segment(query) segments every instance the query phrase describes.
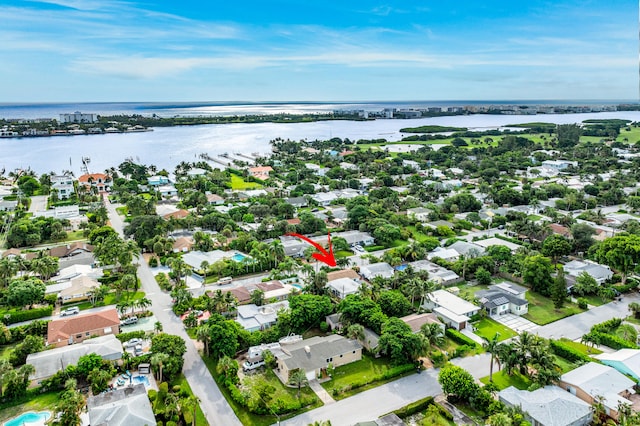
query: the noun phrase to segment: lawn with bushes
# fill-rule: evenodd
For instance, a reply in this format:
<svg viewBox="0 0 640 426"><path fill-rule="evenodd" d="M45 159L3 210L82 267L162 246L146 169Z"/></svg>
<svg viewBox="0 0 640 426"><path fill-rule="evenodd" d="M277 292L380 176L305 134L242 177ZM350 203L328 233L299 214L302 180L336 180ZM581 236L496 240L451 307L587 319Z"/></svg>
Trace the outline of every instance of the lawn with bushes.
<svg viewBox="0 0 640 426"><path fill-rule="evenodd" d="M500 390L506 389L507 387L512 386L516 387L517 389L524 390L528 389L532 383L530 379L523 375L517 372L513 371L511 375L507 374L506 370L496 371L494 368L494 372L492 376L493 380L493 384ZM482 383L486 384L490 383L489 376L487 376L480 379Z"/></svg>
<svg viewBox="0 0 640 426"><path fill-rule="evenodd" d="M261 185L255 182L247 182L241 177L231 173L230 179L231 178L230 184L232 190L238 190L257 189L262 187Z"/></svg>
<svg viewBox="0 0 640 426"><path fill-rule="evenodd" d="M334 399L339 400L378 386L389 381L394 380L398 377L403 375L416 373L413 364L408 367L393 367L387 357L375 358L367 354L363 354L362 359L336 368L330 381L325 382L321 384L323 387ZM385 375L390 375L403 370L408 370L389 378L384 378ZM367 383L361 386L353 386L361 383Z"/></svg>
<svg viewBox="0 0 640 426"><path fill-rule="evenodd" d="M526 298L529 302L528 311L523 317L539 325L545 325L566 317L583 312L576 304L567 301L562 309L555 309L553 301L549 298L531 291L526 292Z"/></svg>
<svg viewBox="0 0 640 426"><path fill-rule="evenodd" d="M171 382L171 387L176 386L180 386L181 390L186 391L190 395L194 395L192 390L189 385L184 375L185 374L181 374ZM199 425L208 426L209 424L199 404L196 410L196 425L201 426Z"/></svg>

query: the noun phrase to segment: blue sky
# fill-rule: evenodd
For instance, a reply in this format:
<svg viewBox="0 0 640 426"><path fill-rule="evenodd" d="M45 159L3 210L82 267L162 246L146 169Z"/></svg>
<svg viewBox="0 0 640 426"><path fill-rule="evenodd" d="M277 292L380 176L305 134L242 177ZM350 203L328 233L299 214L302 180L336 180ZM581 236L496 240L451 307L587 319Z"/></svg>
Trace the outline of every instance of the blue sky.
<svg viewBox="0 0 640 426"><path fill-rule="evenodd" d="M215 1L176 0L168 1L86 0L0 1L0 102L122 101L312 101L570 99L638 99L638 0L591 1L587 0L525 1L484 0L432 1L271 0Z"/></svg>

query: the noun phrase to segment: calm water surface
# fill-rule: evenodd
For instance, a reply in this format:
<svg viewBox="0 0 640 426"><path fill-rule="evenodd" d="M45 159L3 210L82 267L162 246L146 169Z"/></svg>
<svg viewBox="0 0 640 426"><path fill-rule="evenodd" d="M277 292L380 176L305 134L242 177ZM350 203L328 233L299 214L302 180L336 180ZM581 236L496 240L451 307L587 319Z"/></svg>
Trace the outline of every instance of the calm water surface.
<svg viewBox="0 0 640 426"><path fill-rule="evenodd" d="M67 169L79 174L82 156L91 157L90 171L96 172L118 165L127 158L131 157L147 165L152 164L170 171L181 161L195 161L202 152L212 156L217 154L239 152L246 153L270 151L269 141L278 137L296 140L323 140L333 137L348 138L352 140L384 138L389 141L399 141L404 135L399 132L399 128L433 124L481 129L495 128L512 124L539 121L559 124L578 123L591 118L617 118L640 121L640 112L613 112L609 113L557 114L530 116L480 115L443 117L403 120L381 120L361 122L337 121L280 124L276 123L209 125L161 128L156 128L153 132L36 138L0 139L0 167L9 171L29 167L39 173L53 171L58 172Z"/></svg>

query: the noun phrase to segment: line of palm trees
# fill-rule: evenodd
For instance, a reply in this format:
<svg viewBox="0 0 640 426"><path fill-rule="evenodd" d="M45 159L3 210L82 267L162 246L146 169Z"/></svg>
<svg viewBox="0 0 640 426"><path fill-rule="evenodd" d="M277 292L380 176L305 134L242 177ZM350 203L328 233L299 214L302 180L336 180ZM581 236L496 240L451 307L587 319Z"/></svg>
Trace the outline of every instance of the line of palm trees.
<svg viewBox="0 0 640 426"><path fill-rule="evenodd" d="M499 332L484 344L485 350L491 355L489 380L493 383L493 367L496 362L499 370L504 369L507 375L512 375L515 371L530 379L535 383L541 386L546 386L559 379L561 371L557 365L548 341L541 337L524 331L510 343L499 343Z"/></svg>
<svg viewBox="0 0 640 426"><path fill-rule="evenodd" d="M133 315L139 308L144 314L146 311L152 304L151 300L143 297L144 298L129 300L123 300L116 304L116 309L123 315L128 313Z"/></svg>
<svg viewBox="0 0 640 426"><path fill-rule="evenodd" d="M45 281L49 280L58 270L59 265L58 258L46 255L42 252L39 256L31 260L27 260L19 256L0 258L0 286L6 286L19 272L30 273L34 273Z"/></svg>

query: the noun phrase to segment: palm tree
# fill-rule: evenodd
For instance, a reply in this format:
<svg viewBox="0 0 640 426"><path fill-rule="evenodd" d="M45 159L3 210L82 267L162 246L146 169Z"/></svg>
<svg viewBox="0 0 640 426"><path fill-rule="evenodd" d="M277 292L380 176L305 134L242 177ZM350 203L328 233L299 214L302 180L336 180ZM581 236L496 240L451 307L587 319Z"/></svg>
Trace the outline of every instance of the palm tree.
<svg viewBox="0 0 640 426"><path fill-rule="evenodd" d="M9 281L14 277L18 270L18 264L12 259L7 257L0 259L0 285L4 286L8 285Z"/></svg>
<svg viewBox="0 0 640 426"><path fill-rule="evenodd" d="M425 337L429 346L442 346L445 340L444 333L443 329L440 324L436 323L427 323L422 325L420 330L421 334Z"/></svg>
<svg viewBox="0 0 640 426"><path fill-rule="evenodd" d="M154 332L157 334L162 332L163 330L163 326L161 322L160 321L156 321L154 324Z"/></svg>
<svg viewBox="0 0 640 426"><path fill-rule="evenodd" d="M180 411L185 412L192 409L192 420L191 425L194 426L196 425L196 419L197 409L201 401L196 395L191 395L186 398L182 398L179 403Z"/></svg>
<svg viewBox="0 0 640 426"><path fill-rule="evenodd" d="M203 273L203 285L207 283L206 282L207 272L210 265L208 261L204 260L203 260L200 265L200 267Z"/></svg>
<svg viewBox="0 0 640 426"><path fill-rule="evenodd" d="M205 350L205 355L209 357L209 351L210 331L210 327L208 323L204 323L197 327L196 332L196 340L203 342Z"/></svg>
<svg viewBox="0 0 640 426"><path fill-rule="evenodd" d="M621 324L616 331L616 334L623 339L629 342L636 343L638 338L638 333L636 329L633 325L629 324Z"/></svg>
<svg viewBox="0 0 640 426"><path fill-rule="evenodd" d="M10 379L10 375L16 373L12 366L7 359L0 359L0 398L4 397L3 396L3 391L4 383Z"/></svg>
<svg viewBox="0 0 640 426"><path fill-rule="evenodd" d="M152 304L151 300L145 297L143 297L137 301L137 306L141 308L143 311L143 313L145 313L147 308L151 306Z"/></svg>
<svg viewBox="0 0 640 426"><path fill-rule="evenodd" d="M164 353L159 352L152 355L150 359L150 362L153 366L158 368L158 374L157 379L158 383L162 383L162 374L163 364L167 362L169 359L169 355Z"/></svg>
<svg viewBox="0 0 640 426"><path fill-rule="evenodd" d="M640 318L640 303L636 302L631 302L628 307L629 311L633 314L635 318Z"/></svg>
<svg viewBox="0 0 640 426"><path fill-rule="evenodd" d="M362 342L365 339L364 328L362 325L358 324L352 324L347 328L347 332L346 334L348 338L358 340Z"/></svg>
<svg viewBox="0 0 640 426"><path fill-rule="evenodd" d="M493 382L492 378L494 361L495 360L499 345L498 338L500 333L497 332L492 339L486 341L486 343L483 343L483 346L487 352L491 354L490 363L490 367L489 382Z"/></svg>
<svg viewBox="0 0 640 426"><path fill-rule="evenodd" d="M308 380L305 371L301 369L296 369L291 371L289 377L289 383L297 387L298 391L297 392L297 396L299 400L300 398L301 387L308 385Z"/></svg>

